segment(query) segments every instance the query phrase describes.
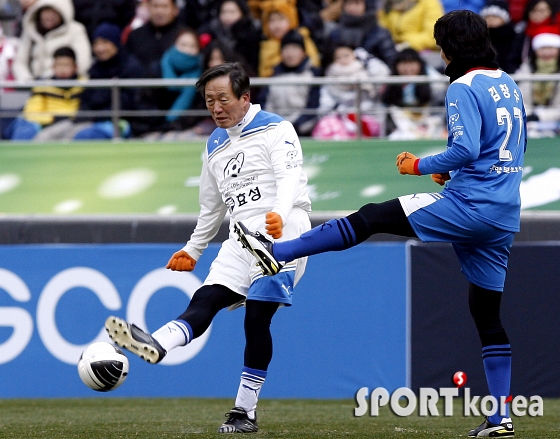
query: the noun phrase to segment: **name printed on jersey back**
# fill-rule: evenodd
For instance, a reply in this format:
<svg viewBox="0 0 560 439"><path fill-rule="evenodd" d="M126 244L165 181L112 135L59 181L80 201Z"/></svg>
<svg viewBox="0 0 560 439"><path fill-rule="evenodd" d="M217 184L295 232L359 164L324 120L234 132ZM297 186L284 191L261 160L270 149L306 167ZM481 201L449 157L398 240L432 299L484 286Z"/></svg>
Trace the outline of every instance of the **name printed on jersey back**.
<svg viewBox="0 0 560 439"><path fill-rule="evenodd" d="M448 100L448 129L454 144L462 136L466 135L466 131L474 129L472 124L482 123L483 128L491 136L486 139L492 138L496 140L495 146L497 153L488 165L488 173L505 174L519 173L523 171L523 164L515 161L524 147L524 122L522 109L523 105L521 94L513 82L508 81L509 76L497 77L492 74L481 73L478 77L479 82L476 88L482 95L486 92L492 101L496 103L496 107L486 106L487 111L482 111L477 115L473 113L474 108L471 102L465 102L466 107L461 109L464 91L456 90L452 99ZM477 73L467 74L461 82L469 87L473 87ZM479 101L479 105L483 104L485 98ZM462 116L461 111L467 113ZM466 130L464 124L468 125Z"/></svg>

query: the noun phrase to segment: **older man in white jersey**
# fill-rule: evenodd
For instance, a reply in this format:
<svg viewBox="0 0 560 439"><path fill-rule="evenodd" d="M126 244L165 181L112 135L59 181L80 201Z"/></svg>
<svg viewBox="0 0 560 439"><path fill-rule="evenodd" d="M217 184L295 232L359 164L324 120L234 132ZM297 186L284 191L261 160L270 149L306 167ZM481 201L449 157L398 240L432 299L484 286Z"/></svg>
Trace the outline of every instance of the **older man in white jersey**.
<svg viewBox="0 0 560 439"><path fill-rule="evenodd" d="M179 271L192 271L204 250L217 233L227 212L230 214L230 224L242 220L253 229L260 230L279 240L294 238L310 229L309 213L311 206L306 187L307 178L302 168L302 150L296 131L291 123L250 103L249 77L239 63L227 63L211 68L202 75L197 85L218 128L209 137L204 154L200 186L200 212L195 230L186 245L172 256L167 265L168 269ZM222 433L248 433L257 431L256 409L258 397L272 357L271 319L280 305L291 306L293 288L305 270L306 258L300 258L284 266L278 275L273 278L263 276L255 258L240 248L232 230L223 244L202 286L194 295L186 311L150 335L133 324L112 316L106 320L106 328L111 338L118 344L151 363L158 363L172 349L187 344L204 333L219 310L245 305L246 311L244 323L246 342L241 379L235 405L218 431Z"/></svg>

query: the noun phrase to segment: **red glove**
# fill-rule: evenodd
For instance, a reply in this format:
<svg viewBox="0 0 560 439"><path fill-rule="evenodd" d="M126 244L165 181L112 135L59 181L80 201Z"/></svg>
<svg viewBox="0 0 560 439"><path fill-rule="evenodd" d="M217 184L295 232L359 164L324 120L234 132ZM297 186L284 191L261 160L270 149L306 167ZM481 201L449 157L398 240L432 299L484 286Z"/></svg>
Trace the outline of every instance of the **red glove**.
<svg viewBox="0 0 560 439"><path fill-rule="evenodd" d="M267 212L265 221L267 233L275 239L281 238L282 234L283 222L281 217L278 213L272 212Z"/></svg>
<svg viewBox="0 0 560 439"><path fill-rule="evenodd" d="M183 250L181 250L173 254L173 255L167 263L166 268L175 271L191 271L195 268L196 262L190 255Z"/></svg>
<svg viewBox="0 0 560 439"><path fill-rule="evenodd" d="M409 152L402 152L397 156L396 165L400 173L404 175L421 175L418 169L418 164L420 160L419 158Z"/></svg>
<svg viewBox="0 0 560 439"><path fill-rule="evenodd" d="M442 186L444 185L446 181L450 180L450 176L449 172L445 172L447 173L439 173L431 174L431 177L434 182Z"/></svg>

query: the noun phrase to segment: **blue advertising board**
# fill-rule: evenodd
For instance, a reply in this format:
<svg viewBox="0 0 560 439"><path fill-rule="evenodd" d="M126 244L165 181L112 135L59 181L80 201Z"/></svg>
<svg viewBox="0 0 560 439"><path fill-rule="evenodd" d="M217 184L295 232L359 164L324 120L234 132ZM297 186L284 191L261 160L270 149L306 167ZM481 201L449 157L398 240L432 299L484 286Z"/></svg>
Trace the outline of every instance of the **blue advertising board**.
<svg viewBox="0 0 560 439"><path fill-rule="evenodd" d="M111 314L121 316L152 332L184 311L192 295L202 283L219 248L217 244L210 244L192 273L172 272L163 268L169 257L182 245L156 244L56 245L33 245L0 246L0 373L3 378L0 397L91 397L105 395L90 390L80 381L76 367L80 354L93 341L110 341L103 328L105 318ZM294 291L294 306L280 309L272 321L274 355L261 397L351 398L360 387L384 387L391 390L408 384L408 249L404 243L365 243L351 250L314 256L309 259L306 273ZM236 392L243 363L243 308L235 311L221 311L207 332L189 346L172 351L160 364L150 365L128 353L130 372L125 383L108 396L170 396L231 397Z"/></svg>

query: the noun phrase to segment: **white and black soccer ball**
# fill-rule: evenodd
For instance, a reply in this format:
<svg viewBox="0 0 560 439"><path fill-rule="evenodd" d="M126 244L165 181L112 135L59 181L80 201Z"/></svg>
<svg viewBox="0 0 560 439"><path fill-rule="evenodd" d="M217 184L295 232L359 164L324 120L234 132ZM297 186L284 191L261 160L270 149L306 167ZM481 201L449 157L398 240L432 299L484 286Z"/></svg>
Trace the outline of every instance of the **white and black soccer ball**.
<svg viewBox="0 0 560 439"><path fill-rule="evenodd" d="M113 390L120 386L125 380L128 374L129 368L129 363L128 359L120 348L108 342L95 342L90 345L83 351L77 366L79 375L83 383L90 388L96 391L105 392Z"/></svg>

